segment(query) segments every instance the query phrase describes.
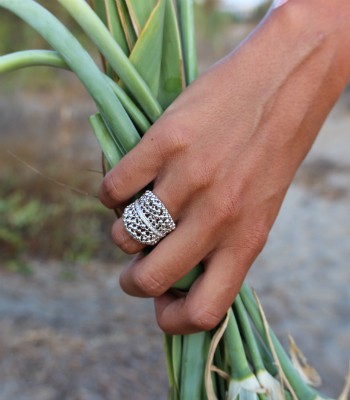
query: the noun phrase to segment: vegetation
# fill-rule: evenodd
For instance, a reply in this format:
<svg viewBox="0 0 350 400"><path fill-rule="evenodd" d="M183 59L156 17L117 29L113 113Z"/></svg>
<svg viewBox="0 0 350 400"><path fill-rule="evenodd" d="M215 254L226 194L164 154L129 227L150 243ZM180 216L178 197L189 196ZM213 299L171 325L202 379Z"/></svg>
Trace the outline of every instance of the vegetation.
<svg viewBox="0 0 350 400"><path fill-rule="evenodd" d="M111 221L111 213L103 207L95 197L76 193L67 188L58 186L44 178L39 178L29 170L25 175L9 173L9 169L2 169L0 180L0 262L5 268L22 272L28 270L22 267L30 265L30 257L45 259L50 258L60 259L66 263L90 261L90 259L115 260L121 259L122 255L114 246L109 236ZM90 183L76 180L73 185L89 191L92 189ZM69 176L65 175L65 180L69 182ZM20 167L16 168L17 173Z"/></svg>

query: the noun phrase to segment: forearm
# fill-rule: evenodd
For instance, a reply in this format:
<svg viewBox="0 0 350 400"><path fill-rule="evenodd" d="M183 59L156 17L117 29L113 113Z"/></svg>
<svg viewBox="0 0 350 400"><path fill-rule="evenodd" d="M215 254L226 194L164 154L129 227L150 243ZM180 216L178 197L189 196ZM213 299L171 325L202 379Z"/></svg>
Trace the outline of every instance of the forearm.
<svg viewBox="0 0 350 400"><path fill-rule="evenodd" d="M350 79L350 2L347 0L335 0L331 1L327 0L289 0L285 2L283 7L273 11L286 23L283 29L296 33L303 31L311 34L317 34L324 39L324 47L334 50L334 60L340 67L344 68L345 79ZM283 20L286 16L289 20Z"/></svg>
<svg viewBox="0 0 350 400"><path fill-rule="evenodd" d="M335 91L341 90L350 78L350 2L346 0L333 1L325 0L290 0L284 5L271 11L267 17L254 33L233 53L233 57L229 56L233 65L227 64L230 70L238 70L242 67L240 73L242 78L250 74L250 78L258 77L259 82L254 95L261 89L267 96L279 87L292 75L294 71L314 62L313 78L323 79L325 74L324 70L327 69L329 74L340 87L336 87ZM246 69L251 65L252 71ZM265 86L269 84L269 91Z"/></svg>
<svg viewBox="0 0 350 400"><path fill-rule="evenodd" d="M333 105L340 95L350 77L350 6L343 1L336 2L322 1L289 0L286 4L272 11L263 23L243 45L225 60L220 67L223 75L231 74L233 80L231 99L246 114L255 120L255 127L262 138L267 137L270 148L280 146L287 149L276 153L290 158L290 174L296 169L306 154ZM239 92L244 89L245 98L235 99L235 92ZM342 3L341 11L336 7L334 3ZM263 131L265 126L269 127L267 132Z"/></svg>

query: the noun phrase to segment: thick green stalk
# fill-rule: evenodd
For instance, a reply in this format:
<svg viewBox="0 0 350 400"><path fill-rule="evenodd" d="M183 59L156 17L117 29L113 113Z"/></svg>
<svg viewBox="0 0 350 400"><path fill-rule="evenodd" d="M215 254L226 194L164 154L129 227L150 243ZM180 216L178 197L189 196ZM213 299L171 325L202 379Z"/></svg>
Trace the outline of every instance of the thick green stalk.
<svg viewBox="0 0 350 400"><path fill-rule="evenodd" d="M269 334L283 371L291 386L299 399L308 400L315 400L316 392L307 385L292 364L288 356L272 330L269 328ZM267 345L269 342L262 318L258 307L253 295L250 290L250 289L246 283L244 283L240 291L240 295L244 305L250 317L257 329L264 339Z"/></svg>
<svg viewBox="0 0 350 400"><path fill-rule="evenodd" d="M194 11L194 7L193 0L177 0L179 9L181 33L182 39L184 58L186 78L187 85L189 85L192 81L196 79L197 75L197 58L195 34Z"/></svg>
<svg viewBox="0 0 350 400"><path fill-rule="evenodd" d="M173 369L174 375L173 374L175 385L175 392L178 397L181 385L181 373L182 357L183 349L182 351L183 343L183 336L181 335L173 335L172 338L172 346L171 350L172 356Z"/></svg>
<svg viewBox="0 0 350 400"><path fill-rule="evenodd" d="M106 8L102 0L88 0L88 2L90 5L94 10L103 23L107 26L108 22L107 21Z"/></svg>
<svg viewBox="0 0 350 400"><path fill-rule="evenodd" d="M72 71L74 71L86 88L95 102L100 111L106 118L114 136L122 146L124 150L129 151L137 144L140 138L138 133L117 97L106 80L104 74L100 71L91 57L83 48L76 39L60 21L39 4L31 0L0 0L0 6L12 12L21 18L41 34L52 47L59 52Z"/></svg>
<svg viewBox="0 0 350 400"><path fill-rule="evenodd" d="M278 372L274 362L273 357L269 349L265 344L262 339L260 334L256 330L256 335L258 335L258 339L256 343L259 349L260 354L263 360L263 363L267 371L273 376L277 376Z"/></svg>
<svg viewBox="0 0 350 400"><path fill-rule="evenodd" d="M241 299L239 295L238 295L235 300L233 307L235 314L238 319L239 324L249 351L250 358L256 374L260 371L266 370L265 369L262 358L251 326L245 309Z"/></svg>
<svg viewBox="0 0 350 400"><path fill-rule="evenodd" d="M89 37L93 41L120 78L127 87L143 109L152 122L156 121L162 114L162 108L152 94L149 88L145 83L142 78L118 44L113 38L107 28L84 0L58 0L78 23Z"/></svg>
<svg viewBox="0 0 350 400"><path fill-rule="evenodd" d="M66 69L68 68L67 64L60 55L56 51L46 50L26 50L0 56L0 74L10 72L19 69L27 67L36 66L47 66Z"/></svg>
<svg viewBox="0 0 350 400"><path fill-rule="evenodd" d="M122 151L118 146L118 144L114 141L112 136L110 132L105 124L103 119L101 115L98 113L89 117L89 121L94 133L101 148L107 160L108 164L108 170L118 163L123 156L124 155Z"/></svg>
<svg viewBox="0 0 350 400"><path fill-rule="evenodd" d="M231 308L229 311L229 319L228 324L223 337L225 351L227 352L227 360L229 364L230 368L230 374L233 379L240 381L244 380L252 375L245 353L243 344L237 323L235 316Z"/></svg>
<svg viewBox="0 0 350 400"><path fill-rule="evenodd" d="M150 123L143 113L128 95L121 87L110 78L107 75L106 77L112 88L114 92L118 98L135 125L139 130L142 135L149 129L151 125Z"/></svg>
<svg viewBox="0 0 350 400"><path fill-rule="evenodd" d="M207 339L208 332L201 332L191 335L185 335L183 338L183 348L181 370L181 378L180 399L183 400L202 399L204 394L202 390L204 386L204 373L206 361L209 350L209 345Z"/></svg>
<svg viewBox="0 0 350 400"><path fill-rule="evenodd" d="M220 341L214 355L214 365L218 367L219 369L223 371L227 371L228 369L227 363L224 358L223 355L225 352L225 350L222 342ZM227 391L228 387L228 381L222 377L217 374L216 373L212 379L214 379L215 377L216 382L216 386L217 394L219 399L225 399L225 395Z"/></svg>
<svg viewBox="0 0 350 400"><path fill-rule="evenodd" d="M169 384L169 400L175 400L178 398L176 385L174 373L173 359L172 348L172 336L167 334L164 334L164 345L166 360L167 372Z"/></svg>
<svg viewBox="0 0 350 400"><path fill-rule="evenodd" d="M67 64L59 54L58 52L49 50L29 50L27 51L22 51L0 56L0 73L10 72L22 68L34 66L47 66L65 69L69 70L69 66ZM105 77L109 83L126 111L136 126L142 134L148 130L151 124L132 100L120 86L115 83L112 79L105 75Z"/></svg>

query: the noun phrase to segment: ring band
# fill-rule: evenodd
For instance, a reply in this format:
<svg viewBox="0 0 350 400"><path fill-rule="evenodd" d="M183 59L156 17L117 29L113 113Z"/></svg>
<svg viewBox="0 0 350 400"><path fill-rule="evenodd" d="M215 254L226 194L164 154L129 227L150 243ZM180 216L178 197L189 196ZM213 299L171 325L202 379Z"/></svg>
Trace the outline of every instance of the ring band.
<svg viewBox="0 0 350 400"><path fill-rule="evenodd" d="M126 207L123 214L123 221L126 230L131 237L140 243L148 245L154 245L176 228L176 226L169 212L159 198L151 191L147 190L140 198Z"/></svg>

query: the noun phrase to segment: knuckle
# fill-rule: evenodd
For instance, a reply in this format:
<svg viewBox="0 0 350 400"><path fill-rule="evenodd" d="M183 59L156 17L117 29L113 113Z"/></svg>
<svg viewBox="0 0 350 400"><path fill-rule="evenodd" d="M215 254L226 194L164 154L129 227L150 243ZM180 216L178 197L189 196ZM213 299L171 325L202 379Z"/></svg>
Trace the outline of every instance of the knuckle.
<svg viewBox="0 0 350 400"><path fill-rule="evenodd" d="M213 183L214 179L214 174L212 169L208 163L202 162L197 166L192 166L187 172L192 190L195 191L199 191L208 188Z"/></svg>
<svg viewBox="0 0 350 400"><path fill-rule="evenodd" d="M117 178L116 174L112 173L108 173L110 174L107 174L102 182L100 191L103 195L108 197L110 199L119 204L122 203L123 200L119 189L120 185Z"/></svg>
<svg viewBox="0 0 350 400"><path fill-rule="evenodd" d="M239 214L241 207L241 201L239 197L234 195L229 194L225 194L217 201L213 210L214 218L211 219L215 222L220 225L224 223L229 223Z"/></svg>
<svg viewBox="0 0 350 400"><path fill-rule="evenodd" d="M238 244L238 247L246 249L250 249L255 255L262 251L267 241L269 233L269 227L266 223L255 222L251 227L247 229L243 232Z"/></svg>
<svg viewBox="0 0 350 400"><path fill-rule="evenodd" d="M166 134L160 134L157 141L159 150L160 150L164 157L175 156L184 152L190 145L190 139L191 135L188 133L188 129L183 126L179 126L178 122L172 124L171 121L168 121L166 129Z"/></svg>
<svg viewBox="0 0 350 400"><path fill-rule="evenodd" d="M214 313L207 308L197 308L190 311L190 320L189 322L193 329L197 331L208 331L213 329L221 322L222 316Z"/></svg>
<svg viewBox="0 0 350 400"><path fill-rule="evenodd" d="M150 297L158 297L163 294L166 290L159 279L149 273L142 271L144 270L138 269L140 270L135 271L134 278L134 283L138 289L146 295Z"/></svg>
<svg viewBox="0 0 350 400"><path fill-rule="evenodd" d="M250 239L255 249L261 251L264 247L267 241L269 234L269 228L267 224L263 223L255 223L253 228L251 229L250 234Z"/></svg>

